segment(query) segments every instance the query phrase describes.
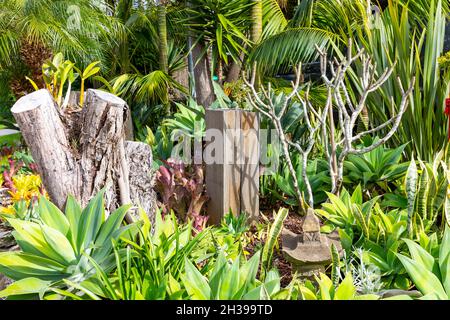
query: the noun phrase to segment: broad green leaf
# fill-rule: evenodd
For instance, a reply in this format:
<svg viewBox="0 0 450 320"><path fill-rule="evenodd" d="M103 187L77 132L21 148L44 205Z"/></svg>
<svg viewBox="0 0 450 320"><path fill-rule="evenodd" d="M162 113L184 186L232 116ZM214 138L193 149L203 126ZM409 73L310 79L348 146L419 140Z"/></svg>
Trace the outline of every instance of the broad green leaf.
<svg viewBox="0 0 450 320"><path fill-rule="evenodd" d="M2 298L14 295L22 295L42 292L49 287L51 281L44 281L40 279L30 277L14 282L5 289L0 292L0 298Z"/></svg>
<svg viewBox="0 0 450 320"><path fill-rule="evenodd" d="M64 235L67 235L70 227L69 222L65 215L52 203L44 197L40 197L39 202L38 209L39 215L43 222L50 227L59 231Z"/></svg>
<svg viewBox="0 0 450 320"><path fill-rule="evenodd" d="M77 202L73 196L69 195L66 202L65 214L69 223L69 234L68 234L70 241L71 239L72 246L75 250L76 254L78 255L80 254L79 249L77 244L78 242L77 240L79 228L79 221L81 216L82 210L80 206Z"/></svg>
<svg viewBox="0 0 450 320"><path fill-rule="evenodd" d="M429 294L434 293L441 299L447 299L447 295L444 289L441 284L440 280L430 271L421 265L417 263L413 260L403 255L399 254L398 253L398 257L407 271L409 275L418 289L425 295Z"/></svg>
<svg viewBox="0 0 450 320"><path fill-rule="evenodd" d="M97 66L100 62L101 61L96 61L92 63L87 67L86 68L83 73L82 76L83 79L86 79L97 73L101 70L100 69L99 67L94 67Z"/></svg>
<svg viewBox="0 0 450 320"><path fill-rule="evenodd" d="M41 227L45 240L49 245L63 260L57 260L63 264L70 264L76 261L75 253L69 241L62 233L55 229L42 225Z"/></svg>
<svg viewBox="0 0 450 320"><path fill-rule="evenodd" d="M263 294L262 292L264 288L263 285L261 285L249 291L243 296L241 300L263 300L260 298L264 295Z"/></svg>
<svg viewBox="0 0 450 320"><path fill-rule="evenodd" d="M185 286L188 293L193 300L209 300L211 293L210 288L206 279L190 261L185 257L185 275L181 275L183 282L184 286Z"/></svg>
<svg viewBox="0 0 450 320"><path fill-rule="evenodd" d="M403 240L407 245L411 255L412 260L413 260L418 264L422 265L425 269L431 272L433 272L435 261L433 257L427 251L411 240L407 239L403 239Z"/></svg>
<svg viewBox="0 0 450 320"><path fill-rule="evenodd" d="M77 237L77 244L78 252L82 253L82 251L90 246L92 246L97 234L98 233L105 218L104 205L104 197L105 189L102 189L89 203L85 209L82 212L79 222Z"/></svg>
<svg viewBox="0 0 450 320"><path fill-rule="evenodd" d="M100 246L104 245L105 241L111 238L112 234L118 229L119 229L127 212L128 212L133 205L124 205L112 213L108 218L102 225L95 241L96 246Z"/></svg>
<svg viewBox="0 0 450 320"><path fill-rule="evenodd" d="M230 300L236 294L239 289L240 277L239 271L240 261L240 257L236 258L231 267L227 271L224 275L222 279L219 294L219 300ZM238 299L241 297L236 297L234 298Z"/></svg>
<svg viewBox="0 0 450 320"><path fill-rule="evenodd" d="M69 275L65 271L65 267L55 261L38 256L20 252L2 252L0 255L0 273L2 273L15 281L30 277L35 277L44 280L59 280Z"/></svg>
<svg viewBox="0 0 450 320"><path fill-rule="evenodd" d="M46 241L40 225L34 222L26 221L15 219L8 219L8 221L14 229L13 234L15 236L27 246L21 249L32 248L32 253L37 254L45 258L48 258L57 261L62 262L61 257Z"/></svg>
<svg viewBox="0 0 450 320"><path fill-rule="evenodd" d="M356 294L356 289L353 283L353 280L351 274L349 273L342 282L337 289L334 296L334 300L352 300L353 298Z"/></svg>
<svg viewBox="0 0 450 320"><path fill-rule="evenodd" d="M303 286L300 286L300 290L302 297L303 295L303 300L317 300L317 297L315 293L310 289L305 286L301 285Z"/></svg>
<svg viewBox="0 0 450 320"><path fill-rule="evenodd" d="M326 276L327 275L321 273L319 279L316 275L316 281L318 282L320 291L321 300L332 300L334 294L333 283L332 285L332 280Z"/></svg>

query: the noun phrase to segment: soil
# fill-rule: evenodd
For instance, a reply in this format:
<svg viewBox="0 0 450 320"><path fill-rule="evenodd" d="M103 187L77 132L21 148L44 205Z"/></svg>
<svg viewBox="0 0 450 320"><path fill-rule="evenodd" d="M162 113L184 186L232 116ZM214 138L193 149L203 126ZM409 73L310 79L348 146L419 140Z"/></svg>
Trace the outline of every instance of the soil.
<svg viewBox="0 0 450 320"><path fill-rule="evenodd" d="M282 253L282 248L281 237L278 241L278 244L274 251L272 260L273 262L273 266L279 270L281 278L281 286L286 287L292 280L292 267L290 263L285 259ZM303 219L300 215L293 211L290 211L289 214L284 223L284 227L289 230L296 233L302 233L302 229ZM252 256L256 250L256 248L262 248L265 243L258 242L249 244L246 249ZM268 218L271 223L273 222L273 209L263 209L262 212L264 216ZM264 218L260 216L260 223L267 223ZM250 230L250 232L256 232L256 228L253 226Z"/></svg>

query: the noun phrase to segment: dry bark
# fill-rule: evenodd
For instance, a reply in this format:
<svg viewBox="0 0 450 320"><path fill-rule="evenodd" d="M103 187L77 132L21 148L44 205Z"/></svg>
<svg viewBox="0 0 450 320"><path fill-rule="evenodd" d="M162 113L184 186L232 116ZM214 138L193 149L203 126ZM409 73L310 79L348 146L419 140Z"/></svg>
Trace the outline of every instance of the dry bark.
<svg viewBox="0 0 450 320"><path fill-rule="evenodd" d="M211 106L215 99L213 84L211 78L210 66L206 52L202 56L202 52L204 51L204 45L199 42L194 47L192 50L192 54L195 66L194 67L195 89L196 93L196 97L197 103L207 108Z"/></svg>
<svg viewBox="0 0 450 320"><path fill-rule="evenodd" d="M144 147L129 149L131 153L127 161L125 138L129 121L129 108L123 100L111 94L98 90L90 90L86 92L86 102L83 108L69 105L65 110L58 107L48 90L39 90L20 99L11 110L36 163L44 185L51 199L59 208L63 209L68 195L72 195L84 206L101 188L106 188L105 201L109 212L124 204L131 203L153 209L155 200L151 174L144 175L139 179L130 179L129 173L147 173L151 164L151 149ZM147 188L144 193L138 186L130 185L130 180L136 181ZM148 161L140 161L141 167L136 169L134 158L144 159ZM149 216L153 216L154 211L148 211ZM134 167L130 170L129 161ZM135 150L143 151L142 155ZM139 199L139 203L131 200ZM128 216L127 221L133 220ZM141 143L132 143L133 146Z"/></svg>

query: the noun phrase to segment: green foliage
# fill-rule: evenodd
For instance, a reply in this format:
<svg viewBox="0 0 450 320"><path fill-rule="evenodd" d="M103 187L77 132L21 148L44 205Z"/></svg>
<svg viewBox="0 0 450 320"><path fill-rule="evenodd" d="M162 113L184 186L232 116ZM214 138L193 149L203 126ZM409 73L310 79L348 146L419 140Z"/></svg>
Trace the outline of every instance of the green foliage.
<svg viewBox="0 0 450 320"><path fill-rule="evenodd" d="M87 0L74 1L70 0L55 1L49 0L37 1L31 0L17 1L1 0L0 5L2 9L0 16L0 69L16 70L18 60L13 57L19 57L24 38L31 43L42 45L54 52L62 52L65 56L83 66L87 65L92 61L105 59L116 41L123 39L125 35L125 28L116 19L105 13L104 8L98 3Z"/></svg>
<svg viewBox="0 0 450 320"><path fill-rule="evenodd" d="M185 265L185 275L182 275L182 280L191 299L196 300L256 300L279 299L295 299L297 295L296 291L291 288L281 289L280 282L280 277L276 271L272 270L267 273L264 282L258 279L257 274L260 261L260 253L258 252L250 259L241 265L241 261L240 256L230 264L221 252L206 278L190 261L186 260ZM292 287L293 283L289 285Z"/></svg>
<svg viewBox="0 0 450 320"><path fill-rule="evenodd" d="M261 272L263 280L267 276L267 272L271 269L272 256L274 249L282 230L284 221L285 221L289 213L289 210L285 208L281 208L275 216L274 222L272 223L262 252L262 267Z"/></svg>
<svg viewBox="0 0 450 320"><path fill-rule="evenodd" d="M443 157L443 152L439 152L432 163L425 163L419 160L419 167L417 170L414 158L411 162L407 177L405 182L406 186L406 192L408 204L408 212L410 233L413 238L417 238L420 233L427 233L435 229L438 218L442 214L447 195L448 182L445 178L446 167L441 161Z"/></svg>
<svg viewBox="0 0 450 320"><path fill-rule="evenodd" d="M65 85L67 81L69 81L65 101L70 97L72 83L75 81L79 74L74 73L74 66L76 65L69 60L65 60L63 54L60 52L55 55L51 61L46 61L42 66L42 76L45 83L45 88L51 92L57 103L60 107L62 106L63 90ZM37 85L31 78L25 77L32 85L35 90L39 90Z"/></svg>
<svg viewBox="0 0 450 320"><path fill-rule="evenodd" d="M244 213L236 216L231 212L226 215L225 215L221 224L221 227L223 231L229 234L231 234L237 239L238 239L245 234L244 233L248 231L249 227L247 224L248 218L248 216Z"/></svg>
<svg viewBox="0 0 450 320"><path fill-rule="evenodd" d="M38 220L25 221L14 218L7 218L8 223L14 228L13 235L22 251L16 252L0 252L0 272L12 279L24 283L32 282L43 285L33 292L42 294L45 290L44 285L49 286L59 284L65 279L71 281L80 282L92 276L95 272L92 261L109 271L114 267L114 257L111 253L113 249L112 240L117 239L132 229L134 225L122 227L122 221L130 206L121 207L106 218L103 199L104 191L100 191L98 195L91 200L86 208L82 210L73 198L69 197L67 201L65 215L54 205L43 197L39 201L39 205L36 209L39 216ZM29 292L30 288L25 288L26 293L19 290L22 286L16 284L14 292L10 289L0 295L21 295Z"/></svg>
<svg viewBox="0 0 450 320"><path fill-rule="evenodd" d="M80 99L79 104L82 108L84 104L85 81L87 80L92 77L93 77L100 72L100 67L96 66L101 62L99 61L95 61L88 65L84 71L82 72L81 70L77 70L80 76L81 80ZM102 82L106 82L106 79L105 81Z"/></svg>
<svg viewBox="0 0 450 320"><path fill-rule="evenodd" d="M178 136L188 137L189 138L201 140L203 137L206 129L205 118L205 111L203 107L199 105L190 97L186 105L175 103L178 110L173 116L174 117L164 120L163 125L171 131L172 140L173 139Z"/></svg>
<svg viewBox="0 0 450 320"><path fill-rule="evenodd" d="M241 52L246 52L245 45L250 43L244 33L250 25L249 17L251 2L246 0L192 0L186 10L186 18L185 23L194 36L196 42L201 41L206 44L205 51L201 53L206 55L206 50L211 49L213 61L213 70L216 70L217 64L222 61L228 64L230 58L238 62Z"/></svg>
<svg viewBox="0 0 450 320"><path fill-rule="evenodd" d="M321 49L325 49L329 46L331 38L332 40L334 35L326 31L315 28L302 27L298 28L287 29L264 40L253 50L249 57L249 62L256 62L261 73L273 75L279 72L287 72L292 66L301 63L313 62L317 59L318 55L315 47L316 43Z"/></svg>
<svg viewBox="0 0 450 320"><path fill-rule="evenodd" d="M434 255L423 248L418 244L408 239L404 239L408 247L410 253L410 257L398 253L398 257L410 276L416 287L424 295L423 299L441 299L446 300L450 299L450 228L446 226L442 241L440 245L438 254Z"/></svg>
<svg viewBox="0 0 450 320"><path fill-rule="evenodd" d="M178 225L174 216L168 215L164 218L157 212L153 228L145 212L140 211L142 222L138 238L134 240L121 239L127 244L126 254L120 254L121 247L118 243L114 246L115 264L115 269L111 272L92 261L95 267L96 275L90 279L79 284L68 283L68 289L56 291L68 299L100 299L123 300L159 300L164 299L175 300L187 297L184 287L180 278L183 272L186 259L201 261L208 257L205 253L205 247L207 232L202 232L193 237L191 224ZM75 289L78 293L74 296L70 289Z"/></svg>
<svg viewBox="0 0 450 320"><path fill-rule="evenodd" d="M314 197L315 204L325 201L327 197L326 192L330 187L331 182L328 170L328 163L324 160L319 158L308 162L307 171ZM275 197L283 201L288 205L295 206L299 206L294 187L294 183L289 170L287 163L282 163L279 172L275 173L273 177L276 186L279 191L272 189L270 190ZM306 187L303 181L301 158L300 154L295 154L292 158L293 167L296 168L296 173L301 192L306 192Z"/></svg>
<svg viewBox="0 0 450 320"><path fill-rule="evenodd" d="M112 80L112 93L116 94L127 100L136 103L149 103L155 105L159 103L167 104L167 89L174 89L179 90L182 92L186 92L185 88L171 77L171 76L160 70L156 70L147 74L135 73L123 74Z"/></svg>
<svg viewBox="0 0 450 320"><path fill-rule="evenodd" d="M447 120L442 110L447 93L450 77L450 73L441 73L438 60L443 53L443 48L446 18L441 4L447 1L433 0L432 1L410 2L406 5L401 5L394 1L389 1L389 6L383 13L377 29L360 29L361 35L358 39L363 47L370 53L376 63L378 74L397 60L393 75L382 87L380 93L372 96L368 102L369 115L373 126L384 122L397 111L401 95L395 82L398 76L405 85L412 75L416 76L416 83L410 104L402 119L402 124L390 143L395 146L408 141L412 142L405 147L408 154L416 153L418 158L428 161L432 161L435 153L441 149L446 143ZM415 20L417 9L413 6L422 6L421 21L425 28L421 27ZM396 103L391 111L391 99Z"/></svg>
<svg viewBox="0 0 450 320"><path fill-rule="evenodd" d="M315 276L316 282L319 284L317 289L310 280L300 286L300 296L301 300L377 300L380 298L376 295L371 294L363 295L358 295L355 285L353 283L353 279L350 273L346 275L345 279L338 285L336 286L330 278L321 272L320 277Z"/></svg>
<svg viewBox="0 0 450 320"><path fill-rule="evenodd" d="M322 208L315 211L326 221L322 229L328 232L335 229L336 227L341 229L341 237L345 248L350 249L353 243L357 243L365 239L374 241L377 243L385 243L390 234L400 234L405 231L406 225L406 217L404 212L397 209L386 212L382 210L378 201L380 197L375 197L365 202L363 199L362 189L359 185L351 195L344 188L339 197L328 192L329 202L322 204Z"/></svg>
<svg viewBox="0 0 450 320"><path fill-rule="evenodd" d="M394 149L385 148L385 146L381 146L370 152L363 155L349 155L344 165L345 167L344 183L355 185L361 184L364 190L375 191L375 194L380 193L375 190L375 187L381 189L381 193L390 191L393 188L392 183L403 177L406 172L409 163L401 163L402 153L407 145L403 145Z"/></svg>
<svg viewBox="0 0 450 320"><path fill-rule="evenodd" d="M355 247L364 249L363 258L365 263L374 266L379 269L382 281L386 287L392 286L407 290L409 285L404 275L404 270L395 254L401 249L402 243L400 239L404 236L407 228L407 211L396 209L388 211L382 209L378 201L380 197L375 197L364 203L363 198L362 190L359 185L351 195L344 189L339 197L329 193L329 203L322 204L322 209L317 209L316 213L322 217L326 221L321 231L328 232L337 229L342 245L346 252L347 256L352 256Z"/></svg>
<svg viewBox="0 0 450 320"><path fill-rule="evenodd" d="M440 217L443 217L445 212L445 205L448 182L446 178L447 167L443 161L446 154L442 151L435 155L433 162L430 163L419 160L417 161L413 159L410 163L404 181L403 185L398 185L397 189L392 193L388 193L384 195L384 200L382 204L385 207L393 207L407 210L408 214L408 224L410 237L417 240L420 234L435 231L438 227L437 223Z"/></svg>

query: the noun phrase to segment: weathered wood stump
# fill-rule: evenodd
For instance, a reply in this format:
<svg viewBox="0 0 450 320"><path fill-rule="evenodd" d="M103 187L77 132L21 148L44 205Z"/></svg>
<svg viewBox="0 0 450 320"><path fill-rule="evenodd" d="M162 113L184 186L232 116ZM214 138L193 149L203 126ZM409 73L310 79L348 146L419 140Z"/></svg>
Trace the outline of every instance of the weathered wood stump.
<svg viewBox="0 0 450 320"><path fill-rule="evenodd" d="M110 212L122 205L131 203L143 206L151 218L154 214L156 197L153 188L153 176L150 170L152 159L151 148L143 143L125 141L125 136L130 134L127 128L129 110L125 101L109 93L91 89L86 92L85 105L81 108L70 104L65 110L58 107L48 90L40 90L19 99L11 110L36 163L44 185L51 199L59 208L63 209L68 195L73 195L83 206L105 186L106 209ZM127 215L127 220L132 221L131 217Z"/></svg>

